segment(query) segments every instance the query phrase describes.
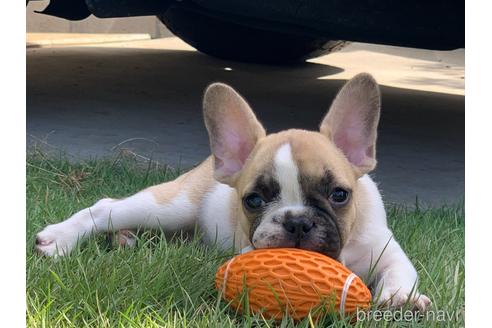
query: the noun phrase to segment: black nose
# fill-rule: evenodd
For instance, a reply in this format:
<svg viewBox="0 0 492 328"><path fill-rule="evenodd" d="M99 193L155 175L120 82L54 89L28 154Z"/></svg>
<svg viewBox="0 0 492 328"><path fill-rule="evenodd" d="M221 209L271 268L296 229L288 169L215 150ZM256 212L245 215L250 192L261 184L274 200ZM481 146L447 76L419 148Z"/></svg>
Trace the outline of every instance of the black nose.
<svg viewBox="0 0 492 328"><path fill-rule="evenodd" d="M299 216L301 217L287 217L284 222L283 225L285 230L290 234L296 237L296 239L300 239L301 238L311 230L314 226L314 222L307 218L303 216Z"/></svg>

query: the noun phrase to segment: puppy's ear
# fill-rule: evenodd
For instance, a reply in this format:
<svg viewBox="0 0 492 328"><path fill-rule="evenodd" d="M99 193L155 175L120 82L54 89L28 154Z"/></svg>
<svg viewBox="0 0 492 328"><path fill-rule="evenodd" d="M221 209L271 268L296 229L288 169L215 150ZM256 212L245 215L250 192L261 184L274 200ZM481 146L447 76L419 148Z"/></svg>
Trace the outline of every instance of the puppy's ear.
<svg viewBox="0 0 492 328"><path fill-rule="evenodd" d="M247 102L231 87L221 83L214 83L206 89L203 102L203 108L205 124L209 134L211 150L214 158L214 176L220 182L228 184L232 184L238 173L243 167L248 157L255 146L258 140L266 135L265 130L259 122Z"/></svg>
<svg viewBox="0 0 492 328"><path fill-rule="evenodd" d="M345 155L352 164L363 174L369 172L375 168L376 164L375 154L376 150L377 126L379 121L381 100L379 87L373 77L366 73L362 73L355 76L343 86L334 100L328 112L320 125L320 132L332 140L335 144Z"/></svg>

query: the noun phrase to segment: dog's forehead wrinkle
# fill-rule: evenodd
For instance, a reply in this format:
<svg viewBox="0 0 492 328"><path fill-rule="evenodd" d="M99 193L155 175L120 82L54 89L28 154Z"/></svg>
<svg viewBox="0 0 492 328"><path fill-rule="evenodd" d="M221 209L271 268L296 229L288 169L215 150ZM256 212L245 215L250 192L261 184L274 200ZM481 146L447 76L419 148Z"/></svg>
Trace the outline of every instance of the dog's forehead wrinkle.
<svg viewBox="0 0 492 328"><path fill-rule="evenodd" d="M299 172L298 167L292 155L292 151L290 143L287 142L281 145L276 151L274 159L274 174L278 183L280 186L280 194L281 202L285 205L303 205L303 198L302 191L299 180Z"/></svg>
<svg viewBox="0 0 492 328"><path fill-rule="evenodd" d="M278 183L272 175L268 173L261 173L255 180L253 184L253 189L261 194L266 199L264 200L270 201L278 197L280 190Z"/></svg>

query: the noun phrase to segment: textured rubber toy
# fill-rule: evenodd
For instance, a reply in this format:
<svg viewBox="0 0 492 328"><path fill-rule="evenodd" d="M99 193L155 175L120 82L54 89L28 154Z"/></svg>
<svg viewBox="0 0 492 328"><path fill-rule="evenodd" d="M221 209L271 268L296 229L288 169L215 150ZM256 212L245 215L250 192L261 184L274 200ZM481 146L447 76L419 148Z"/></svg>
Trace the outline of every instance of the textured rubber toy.
<svg viewBox="0 0 492 328"><path fill-rule="evenodd" d="M281 319L283 315L287 314L298 321L307 316L309 311L324 305L327 309L347 314L353 313L358 309L368 309L371 299L371 293L361 279L340 263L319 253L299 249L281 248L277 249L259 249L237 256L223 264L218 270L216 276L216 288L221 291L224 299L231 302L232 306L242 312L244 304L249 304L249 310L253 313L261 313L267 318ZM246 290L248 303L244 303L245 295Z"/></svg>

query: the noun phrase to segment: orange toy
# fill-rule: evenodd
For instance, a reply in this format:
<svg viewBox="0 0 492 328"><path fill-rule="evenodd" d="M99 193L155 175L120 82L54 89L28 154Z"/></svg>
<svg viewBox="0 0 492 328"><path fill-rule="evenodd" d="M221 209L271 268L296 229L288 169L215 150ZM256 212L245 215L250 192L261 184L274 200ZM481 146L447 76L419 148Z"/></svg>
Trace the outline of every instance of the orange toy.
<svg viewBox="0 0 492 328"><path fill-rule="evenodd" d="M218 270L216 276L216 288L221 291L225 300L230 301L232 306L241 311L244 303L240 299L243 292L247 289L250 312L255 313L261 313L267 318L281 319L285 312L298 321L307 316L309 311L323 305L331 309L347 314L354 313L358 309L367 309L370 305L371 293L361 279L340 263L320 253L298 249L282 248L284 249L259 249L235 257L222 265Z"/></svg>

